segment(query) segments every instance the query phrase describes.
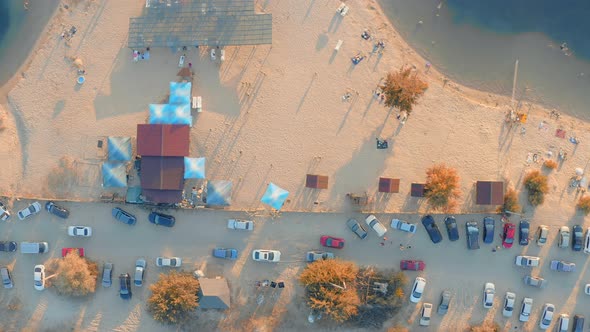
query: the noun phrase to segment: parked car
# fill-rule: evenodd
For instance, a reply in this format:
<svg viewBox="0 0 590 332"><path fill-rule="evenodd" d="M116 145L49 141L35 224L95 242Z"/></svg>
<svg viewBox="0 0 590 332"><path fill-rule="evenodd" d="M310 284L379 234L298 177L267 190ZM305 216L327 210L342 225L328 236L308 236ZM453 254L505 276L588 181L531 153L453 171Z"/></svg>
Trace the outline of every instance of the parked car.
<svg viewBox="0 0 590 332"><path fill-rule="evenodd" d="M515 263L517 266L528 267L535 267L539 266L540 262L540 258L535 256L516 256L516 260Z"/></svg>
<svg viewBox="0 0 590 332"><path fill-rule="evenodd" d="M4 288L8 289L13 288L14 285L13 284L12 277L9 269L7 268L9 267L4 267L0 268L0 274L2 279L3 285Z"/></svg>
<svg viewBox="0 0 590 332"><path fill-rule="evenodd" d="M400 269L403 270L419 271L423 271L425 267L425 263L423 261L419 260L401 260L400 265Z"/></svg>
<svg viewBox="0 0 590 332"><path fill-rule="evenodd" d="M514 224L510 223L505 223L503 229L503 240L502 245L503 247L508 249L512 247L514 242L515 231L516 227Z"/></svg>
<svg viewBox="0 0 590 332"><path fill-rule="evenodd" d="M581 251L584 245L584 243L583 228L579 225L574 225L573 227L573 231L572 250L575 251Z"/></svg>
<svg viewBox="0 0 590 332"><path fill-rule="evenodd" d="M430 238L433 243L438 243L442 241L442 235L432 216L431 215L427 215L422 218L422 223L426 229Z"/></svg>
<svg viewBox="0 0 590 332"><path fill-rule="evenodd" d="M325 235L324 235L320 237L320 242L322 246L327 247L335 248L339 249L343 248L345 243L344 239Z"/></svg>
<svg viewBox="0 0 590 332"><path fill-rule="evenodd" d="M550 265L550 269L555 271L562 272L573 272L577 269L575 263L571 262L564 261L558 260L552 260Z"/></svg>
<svg viewBox="0 0 590 332"><path fill-rule="evenodd" d="M68 254L73 253L74 253L80 256L80 257L84 257L85 253L84 248L75 248L69 247L67 248L62 248L62 257L66 257Z"/></svg>
<svg viewBox="0 0 590 332"><path fill-rule="evenodd" d="M45 286L45 266L43 265L36 265L34 268L34 288L39 291L44 290Z"/></svg>
<svg viewBox="0 0 590 332"><path fill-rule="evenodd" d="M238 251L237 249L229 248L214 248L212 254L214 257L226 259L233 260L237 259L238 255Z"/></svg>
<svg viewBox="0 0 590 332"><path fill-rule="evenodd" d="M521 220L519 224L519 244L522 245L527 245L529 244L529 240L530 224L527 220Z"/></svg>
<svg viewBox="0 0 590 332"><path fill-rule="evenodd" d="M110 287L112 284L113 263L106 263L103 265L102 278L102 286L105 287Z"/></svg>
<svg viewBox="0 0 590 332"><path fill-rule="evenodd" d="M547 303L543 306L543 310L541 316L539 325L540 329L545 330L550 327L549 326L553 318L553 315L555 311L555 307L552 303Z"/></svg>
<svg viewBox="0 0 590 332"><path fill-rule="evenodd" d="M584 290L584 291L586 295L590 295L590 284L586 284Z"/></svg>
<svg viewBox="0 0 590 332"><path fill-rule="evenodd" d="M570 232L569 227L565 226L562 226L560 229L559 234L558 247L561 248L566 248L569 246L570 236Z"/></svg>
<svg viewBox="0 0 590 332"><path fill-rule="evenodd" d="M362 226L356 219L351 218L347 221L347 225L351 231L355 233L360 239L363 239L368 235L367 232Z"/></svg>
<svg viewBox="0 0 590 332"><path fill-rule="evenodd" d="M254 222L250 220L234 219L229 219L227 223L227 227L228 229L237 230L243 230L252 231L254 227Z"/></svg>
<svg viewBox="0 0 590 332"><path fill-rule="evenodd" d="M466 231L467 245L468 249L473 250L479 249L480 248L479 243L479 229L476 221L468 221L466 224Z"/></svg>
<svg viewBox="0 0 590 332"><path fill-rule="evenodd" d="M416 277L415 281L413 285L410 297L410 301L414 303L418 303L421 299L426 284L426 280L424 278L420 277Z"/></svg>
<svg viewBox="0 0 590 332"><path fill-rule="evenodd" d="M556 327L556 331L559 332L568 332L569 328L569 315L565 314L560 314L558 322Z"/></svg>
<svg viewBox="0 0 590 332"><path fill-rule="evenodd" d="M177 257L157 257L156 262L156 266L161 267L179 267L183 264L181 258Z"/></svg>
<svg viewBox="0 0 590 332"><path fill-rule="evenodd" d="M157 212L151 212L149 215L149 221L154 224L159 225L161 225L167 227L173 227L175 223L175 217L173 216Z"/></svg>
<svg viewBox="0 0 590 332"><path fill-rule="evenodd" d="M39 213L41 210L41 206L39 202L33 202L25 208L19 211L18 212L18 216L20 220L23 220L34 215Z"/></svg>
<svg viewBox="0 0 590 332"><path fill-rule="evenodd" d="M539 288L545 288L547 284L547 281L544 279L540 277L535 277L528 275L524 277L524 282L527 286L528 285Z"/></svg>
<svg viewBox="0 0 590 332"><path fill-rule="evenodd" d="M484 308L488 309L492 307L493 305L494 298L495 292L495 285L492 283L487 282L489 283L485 283L483 295L483 304Z"/></svg>
<svg viewBox="0 0 590 332"><path fill-rule="evenodd" d="M257 249L252 251L252 257L254 261L267 262L279 262L280 260L281 252L277 250L271 250Z"/></svg>
<svg viewBox="0 0 590 332"><path fill-rule="evenodd" d="M584 253L590 253L590 226L588 229L587 227L586 233L584 247Z"/></svg>
<svg viewBox="0 0 590 332"><path fill-rule="evenodd" d="M377 233L378 237L380 237L384 236L387 231L387 230L375 216L375 215L370 214L372 215L367 216L365 220L365 223Z"/></svg>
<svg viewBox="0 0 590 332"><path fill-rule="evenodd" d="M505 299L503 307L503 316L506 317L511 317L513 313L516 298L516 294L511 292L506 292Z"/></svg>
<svg viewBox="0 0 590 332"><path fill-rule="evenodd" d="M307 252L306 257L307 262L314 262L320 260L324 260L333 259L335 258L334 254L330 252L318 251L311 251Z"/></svg>
<svg viewBox="0 0 590 332"><path fill-rule="evenodd" d="M120 291L119 289L120 297L123 299L129 299L132 297L131 284L130 280L131 280L130 276L128 273L124 273L119 276L120 286Z"/></svg>
<svg viewBox="0 0 590 332"><path fill-rule="evenodd" d="M391 222L391 228L411 233L415 233L417 228L416 224L411 223L397 219L392 219Z"/></svg>
<svg viewBox="0 0 590 332"><path fill-rule="evenodd" d="M0 251L5 252L15 252L17 249L17 243L14 241L0 241Z"/></svg>
<svg viewBox="0 0 590 332"><path fill-rule="evenodd" d="M7 207L1 202L0 203L0 220L5 221L7 221L10 217L11 216L10 212L9 212Z"/></svg>
<svg viewBox="0 0 590 332"><path fill-rule="evenodd" d="M451 292L447 290L444 290L441 294L441 299L438 308L437 313L440 315L445 315L448 311L451 299Z"/></svg>
<svg viewBox="0 0 590 332"><path fill-rule="evenodd" d="M486 243L493 243L494 238L495 226L495 221L493 218L489 217L485 217L483 221L483 242Z"/></svg>
<svg viewBox="0 0 590 332"><path fill-rule="evenodd" d="M146 266L147 268L147 263L145 259L141 258L136 261L135 267L134 282L135 286L140 287L143 285L143 280L145 272Z"/></svg>
<svg viewBox="0 0 590 332"><path fill-rule="evenodd" d="M120 208L117 207L112 209L112 216L117 220L126 224L130 225L134 225L136 222L136 217L133 215Z"/></svg>
<svg viewBox="0 0 590 332"><path fill-rule="evenodd" d="M532 309L533 304L533 300L534 299L525 297L523 300L519 317L519 321L523 322L527 322L529 319Z"/></svg>
<svg viewBox="0 0 590 332"><path fill-rule="evenodd" d="M548 235L548 231L549 231L548 227L544 225L540 225L538 228L537 233L537 244L538 246L542 246L546 243Z"/></svg>
<svg viewBox="0 0 590 332"><path fill-rule="evenodd" d="M457 223L455 217L451 216L449 216L445 218L444 222L447 230L448 236L450 241L455 241L459 239L459 233Z"/></svg>
<svg viewBox="0 0 590 332"><path fill-rule="evenodd" d="M576 314L578 315L574 315L573 320L573 327L572 332L582 332L584 329L584 325L585 317L582 315Z"/></svg>
<svg viewBox="0 0 590 332"><path fill-rule="evenodd" d="M92 228L87 226L69 226L68 229L68 235L74 237L91 237L92 233Z"/></svg>
<svg viewBox="0 0 590 332"><path fill-rule="evenodd" d="M424 303L422 307L421 317L419 323L420 326L428 326L430 325L430 321L432 310L432 304L430 303Z"/></svg>
<svg viewBox="0 0 590 332"><path fill-rule="evenodd" d="M57 216L61 218L66 219L69 217L70 212L65 208L61 206L57 205L54 202L50 201L45 204L45 208L48 212Z"/></svg>

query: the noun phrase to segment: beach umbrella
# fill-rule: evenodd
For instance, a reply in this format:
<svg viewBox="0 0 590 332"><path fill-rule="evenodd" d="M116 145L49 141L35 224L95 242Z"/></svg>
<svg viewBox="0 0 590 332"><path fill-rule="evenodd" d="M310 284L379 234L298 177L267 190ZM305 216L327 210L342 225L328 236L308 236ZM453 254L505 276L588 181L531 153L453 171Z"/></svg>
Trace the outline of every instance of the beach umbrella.
<svg viewBox="0 0 590 332"><path fill-rule="evenodd" d="M109 162L107 163L103 163L102 167L103 183L103 187L127 187L127 179L126 166L124 163L116 162Z"/></svg>
<svg viewBox="0 0 590 332"><path fill-rule="evenodd" d="M580 176L584 174L584 172L582 168L577 168L575 169L576 175Z"/></svg>
<svg viewBox="0 0 590 332"><path fill-rule="evenodd" d="M80 58L76 58L74 61L74 65L79 69L82 69L84 65L82 60Z"/></svg>
<svg viewBox="0 0 590 332"><path fill-rule="evenodd" d="M267 204L276 210L280 210L281 209L289 194L289 192L279 187L271 182L269 184L265 193L261 199L261 202Z"/></svg>
<svg viewBox="0 0 590 332"><path fill-rule="evenodd" d="M184 163L185 167L184 176L185 179L205 179L205 162L206 158L194 158L184 157Z"/></svg>
<svg viewBox="0 0 590 332"><path fill-rule="evenodd" d="M132 152L131 137L108 137L108 160L113 161L130 161L132 156Z"/></svg>
<svg viewBox="0 0 590 332"><path fill-rule="evenodd" d="M215 180L213 181L208 181L207 186L207 200L206 204L209 205L227 206L231 204L231 198L232 182L224 180Z"/></svg>

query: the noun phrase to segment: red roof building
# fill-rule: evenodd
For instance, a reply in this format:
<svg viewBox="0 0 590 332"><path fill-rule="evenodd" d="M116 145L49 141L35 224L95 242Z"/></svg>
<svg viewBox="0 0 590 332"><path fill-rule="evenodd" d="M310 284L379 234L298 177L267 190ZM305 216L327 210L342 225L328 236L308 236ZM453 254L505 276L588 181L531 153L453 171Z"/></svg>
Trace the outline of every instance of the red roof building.
<svg viewBox="0 0 590 332"><path fill-rule="evenodd" d="M190 131L190 127L186 125L142 124L138 124L137 129L137 154L141 156L185 157L189 155L189 149L190 141L189 137Z"/></svg>

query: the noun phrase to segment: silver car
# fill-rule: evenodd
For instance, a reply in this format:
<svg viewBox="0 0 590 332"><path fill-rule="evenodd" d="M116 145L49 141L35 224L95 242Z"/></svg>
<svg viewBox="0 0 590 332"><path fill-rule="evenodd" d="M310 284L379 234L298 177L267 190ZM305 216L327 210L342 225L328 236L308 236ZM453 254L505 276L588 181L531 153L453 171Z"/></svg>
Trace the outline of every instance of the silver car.
<svg viewBox="0 0 590 332"><path fill-rule="evenodd" d="M551 323L555 310L555 306L554 305L550 303L546 303L544 306L539 325L540 329L545 330L548 328Z"/></svg>
<svg viewBox="0 0 590 332"><path fill-rule="evenodd" d="M503 309L503 316L506 317L511 317L513 313L515 304L516 294L511 292L506 292L506 294Z"/></svg>
<svg viewBox="0 0 590 332"><path fill-rule="evenodd" d="M524 283L531 286L541 288L545 288L547 284L547 281L544 279L540 277L535 277L527 275L527 276L524 277Z"/></svg>
<svg viewBox="0 0 590 332"><path fill-rule="evenodd" d="M532 310L533 300L533 299L525 297L523 300L520 314L519 319L519 321L523 322L527 322L529 319Z"/></svg>
<svg viewBox="0 0 590 332"><path fill-rule="evenodd" d="M558 248L566 248L569 246L570 238L570 230L568 226L562 226L560 229L559 234Z"/></svg>
<svg viewBox="0 0 590 332"><path fill-rule="evenodd" d="M417 225L409 222L397 219L392 219L390 225L392 229L397 229L402 231L411 233L415 233L417 228Z"/></svg>
<svg viewBox="0 0 590 332"><path fill-rule="evenodd" d="M432 310L432 304L430 303L424 303L423 306L421 315L420 322L419 321L420 326L428 326L430 325L430 321Z"/></svg>
<svg viewBox="0 0 590 332"><path fill-rule="evenodd" d="M140 287L143 285L143 280L147 263L145 259L141 258L136 261L136 264L134 278L134 282L135 286Z"/></svg>
<svg viewBox="0 0 590 332"><path fill-rule="evenodd" d="M451 292L447 290L444 290L441 295L441 299L437 312L440 315L444 315L448 312L449 306L451 299Z"/></svg>
<svg viewBox="0 0 590 332"><path fill-rule="evenodd" d="M484 287L483 298L483 307L487 309L492 308L494 299L495 291L495 285L492 283L486 283Z"/></svg>
<svg viewBox="0 0 590 332"><path fill-rule="evenodd" d="M112 280L113 264L111 263L105 263L103 267L102 280L102 286L105 287L110 287L112 284Z"/></svg>

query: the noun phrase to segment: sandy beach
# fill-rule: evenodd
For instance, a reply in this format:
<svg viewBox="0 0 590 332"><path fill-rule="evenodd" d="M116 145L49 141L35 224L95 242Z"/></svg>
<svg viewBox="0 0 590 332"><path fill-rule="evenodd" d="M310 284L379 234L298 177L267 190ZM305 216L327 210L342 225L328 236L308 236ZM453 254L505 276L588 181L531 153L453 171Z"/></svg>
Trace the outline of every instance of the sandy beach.
<svg viewBox="0 0 590 332"><path fill-rule="evenodd" d="M226 62L211 62L207 49L190 49L185 53L194 71L193 94L203 96L203 113L194 113L190 152L192 157L207 157L207 179L226 179L234 182L231 210L254 212L263 209L260 199L269 181L291 192L283 211L347 213L352 209L345 194L367 192L373 202L363 210L385 213L423 213L429 210L424 201L410 197L410 183L424 181L426 168L441 161L459 170L462 194L458 213L492 212L495 207L475 205L475 180L501 180L520 191L522 178L529 170L540 169L544 158L556 159L560 148L569 154L566 161L549 174L550 191L543 205L535 209L526 204L526 193L519 194L525 215L539 225L584 224L584 217L573 208L581 194L568 185L576 167L587 168L590 152L585 146L590 140L590 124L562 114L559 120L549 116L551 111L535 105L523 105L522 111L528 114L526 124L507 125L505 118L512 105L508 98L480 92L453 83L431 68L402 40L373 1L348 1L349 14L343 18L335 13L340 1L258 1L257 11L273 14L273 45L226 47ZM177 81L178 59L183 50L152 49L149 61L132 62L132 51L126 47L129 18L141 15L143 1L70 1L57 12L23 69L5 90L7 98L0 111L5 118L0 136L0 155L5 164L0 175L0 195L7 197L11 208L23 207L15 198L37 198L95 202L102 193L100 166L103 160L96 150L96 139L108 136L136 136L136 125L148 121L147 105L167 98L169 81ZM386 72L413 65L430 86L404 126L396 119L397 111L385 107L373 97L373 91ZM398 194L378 194L377 188L379 176L399 178L401 182ZM305 189L305 174L329 175L328 190ZM84 85L78 85L75 58L82 60L86 79ZM382 55L370 53L376 40L382 40L387 44ZM73 25L78 31L68 42L60 34ZM376 150L375 138L388 139L388 150ZM360 52L368 57L355 66L350 59ZM369 42L359 36L367 28L375 39ZM297 269L274 270L291 278ZM370 255L369 249L359 249L358 260ZM556 129L566 130L565 138L555 137ZM139 326L132 326L115 330L136 331ZM567 139L573 135L582 143L573 144ZM338 40L344 41L339 51L333 51ZM346 102L341 97L348 92L352 97ZM433 262L440 254L429 251ZM278 240L268 240L264 245L274 245ZM145 314L137 302L137 314ZM312 232L299 225L300 232ZM91 213L97 221L102 215Z"/></svg>

